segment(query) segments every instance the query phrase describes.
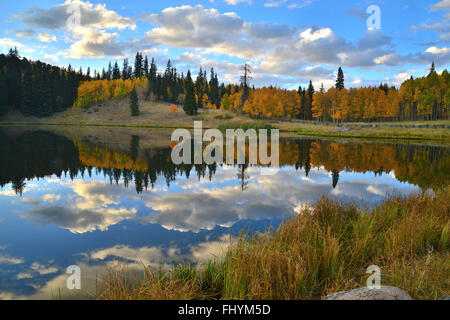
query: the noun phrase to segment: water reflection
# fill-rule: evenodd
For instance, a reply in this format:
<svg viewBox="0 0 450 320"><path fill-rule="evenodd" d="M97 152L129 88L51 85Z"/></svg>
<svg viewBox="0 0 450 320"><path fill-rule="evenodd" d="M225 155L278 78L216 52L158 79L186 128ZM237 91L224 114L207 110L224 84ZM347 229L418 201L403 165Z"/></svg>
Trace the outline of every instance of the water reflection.
<svg viewBox="0 0 450 320"><path fill-rule="evenodd" d="M65 267L77 263L82 269L82 287L94 289L95 275L104 272L106 265L114 264L118 260L126 263L131 271L141 270L141 264L166 268L175 262L199 262L218 255L242 228L263 229L270 224L275 225L310 202L326 195L349 201L372 203L381 200L392 191L405 193L448 185L450 168L448 153L449 149L445 147L365 143L342 143L312 139L285 139L280 142L280 170L274 175L261 175L259 166L173 165L170 159L169 141L162 139L162 143L154 148L145 146L146 138L134 133L122 137L120 142L60 134L39 130L0 130L0 298L50 298L58 295L58 289L65 287ZM75 293L63 291L63 296L67 297Z"/></svg>

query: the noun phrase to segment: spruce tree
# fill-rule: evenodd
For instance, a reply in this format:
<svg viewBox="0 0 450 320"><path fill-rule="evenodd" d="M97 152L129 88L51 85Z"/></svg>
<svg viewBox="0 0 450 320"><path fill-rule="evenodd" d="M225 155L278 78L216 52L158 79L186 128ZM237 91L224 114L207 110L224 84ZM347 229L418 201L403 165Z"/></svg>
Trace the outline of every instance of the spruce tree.
<svg viewBox="0 0 450 320"><path fill-rule="evenodd" d="M130 94L130 106L131 116L138 116L139 114L139 101L137 93L135 88L134 87Z"/></svg>
<svg viewBox="0 0 450 320"><path fill-rule="evenodd" d="M135 78L139 78L143 76L143 58L141 54L142 53L137 52L135 60L134 75Z"/></svg>
<svg viewBox="0 0 450 320"><path fill-rule="evenodd" d="M112 67L111 62L109 62L108 69L108 70L106 74L106 78L107 80L111 80L113 76L113 71Z"/></svg>
<svg viewBox="0 0 450 320"><path fill-rule="evenodd" d="M434 72L435 72L435 64L433 60L430 70L430 74Z"/></svg>
<svg viewBox="0 0 450 320"><path fill-rule="evenodd" d="M196 115L197 113L197 105L195 97L195 87L193 82L191 76L190 70L189 69L185 80L185 95L184 106L183 108L186 114L191 115Z"/></svg>
<svg viewBox="0 0 450 320"><path fill-rule="evenodd" d="M129 79L130 77L129 73L127 72L129 72L128 59L124 59L123 63L122 78L124 80Z"/></svg>
<svg viewBox="0 0 450 320"><path fill-rule="evenodd" d="M148 58L146 55L144 62L144 68L143 73L144 71L144 75L148 80L149 76L149 67Z"/></svg>
<svg viewBox="0 0 450 320"><path fill-rule="evenodd" d="M308 96L308 99L305 112L305 116L306 120L312 120L312 108L313 96L315 92L315 89L313 85L311 80L310 80L307 92Z"/></svg>
<svg viewBox="0 0 450 320"><path fill-rule="evenodd" d="M210 79L210 87L209 98L210 102L218 108L220 104L219 97L219 88L218 77L214 70L214 68L211 68Z"/></svg>
<svg viewBox="0 0 450 320"><path fill-rule="evenodd" d="M336 83L336 85L335 87L339 90L341 90L345 88L344 85L344 75L343 71L341 67L339 67L338 72Z"/></svg>
<svg viewBox="0 0 450 320"><path fill-rule="evenodd" d="M121 76L120 69L119 69L117 61L116 60L112 73L112 78L113 80L117 80L121 78Z"/></svg>

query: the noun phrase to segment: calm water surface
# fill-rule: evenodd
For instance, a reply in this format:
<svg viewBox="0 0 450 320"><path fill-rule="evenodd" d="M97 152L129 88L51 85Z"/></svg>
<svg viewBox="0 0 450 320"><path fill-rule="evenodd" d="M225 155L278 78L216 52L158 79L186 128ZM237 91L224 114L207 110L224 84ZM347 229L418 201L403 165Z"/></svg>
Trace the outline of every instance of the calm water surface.
<svg viewBox="0 0 450 320"><path fill-rule="evenodd" d="M154 130L128 131L124 129L51 129L15 127L0 128L0 299L53 298L83 296L95 290L95 276L104 274L107 266L127 264L127 271L142 275L142 264L158 268L168 268L176 262L200 263L220 255L233 238L242 230L263 230L270 225L275 226L308 204L325 195L343 200L372 205L393 192L404 194L438 188L450 182L450 148L439 146L421 146L409 144L340 142L313 139L287 138L280 141L280 170L273 176L261 175L261 168L254 166L175 166L170 159L170 133ZM82 292L66 290L66 267L76 264L82 268Z"/></svg>

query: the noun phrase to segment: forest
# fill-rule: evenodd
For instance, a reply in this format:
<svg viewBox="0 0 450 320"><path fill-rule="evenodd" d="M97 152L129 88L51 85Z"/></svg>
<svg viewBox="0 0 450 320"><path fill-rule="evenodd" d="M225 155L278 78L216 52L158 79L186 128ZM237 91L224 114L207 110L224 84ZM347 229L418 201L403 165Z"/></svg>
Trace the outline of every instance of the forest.
<svg viewBox="0 0 450 320"><path fill-rule="evenodd" d="M323 84L318 91L314 87L312 81L303 89L300 85L298 90L288 90L272 86L257 88L250 86L251 72L247 64L244 65L240 83L234 84L219 83L218 76L213 67L209 72L209 78L206 70L200 69L194 80L190 70L186 74L178 72L169 59L164 71L159 71L154 59L150 61L141 53L137 52L133 67L126 58L120 68L117 61L100 72L94 71L92 75L89 67L85 73L82 69L76 71L69 65L67 69L53 66L38 61L34 62L21 57L16 49L11 49L7 55L0 55L0 116L10 109L20 110L23 114L44 117L71 107L85 108L113 99L127 97L134 88L140 88L145 99L152 101L163 101L183 106L186 113L190 115L197 115L199 109L218 109L244 113L255 119L275 119L279 118L339 122L355 122L425 120L448 119L448 107L450 103L450 76L447 70L437 73L433 63L428 75L416 79L412 77L401 84L399 88L382 83L377 87L345 88L343 69L339 68L335 86L325 90Z"/></svg>
<svg viewBox="0 0 450 320"><path fill-rule="evenodd" d="M56 112L63 111L72 106L77 97L77 91L80 82L89 78L80 70L75 72L69 64L67 69L54 66L38 61L34 62L20 56L17 49L10 49L8 55L0 54L0 117L10 109L18 110L26 115L41 117L46 117Z"/></svg>

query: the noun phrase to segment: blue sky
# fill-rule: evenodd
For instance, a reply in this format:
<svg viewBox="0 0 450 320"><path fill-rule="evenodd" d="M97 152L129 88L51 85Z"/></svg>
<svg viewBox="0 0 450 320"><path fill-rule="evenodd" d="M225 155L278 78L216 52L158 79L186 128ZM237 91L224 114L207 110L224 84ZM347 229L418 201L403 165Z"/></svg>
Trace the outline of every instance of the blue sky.
<svg viewBox="0 0 450 320"><path fill-rule="evenodd" d="M155 59L160 69L164 68L168 58L172 59L181 72L191 68L195 72L200 66L209 70L213 65L219 73L220 81L235 82L239 79L239 65L249 61L254 72L253 82L256 86L273 85L289 88L305 85L311 79L316 87L323 83L327 87L333 85L337 67L342 66L346 75L346 86L376 85L383 81L397 86L406 78L425 75L434 60L438 71L450 68L450 0L410 1L399 0L387 1L265 0L145 1L117 1L45 0L41 1L15 1L1 4L0 50L4 52L11 46L17 46L23 56L63 66L73 66L101 70L110 61L121 60L125 57L133 58L138 50ZM366 22L370 15L365 12L370 5L378 5L381 14L380 29L368 30ZM68 26L69 15L67 8L76 8L80 13L80 25Z"/></svg>

